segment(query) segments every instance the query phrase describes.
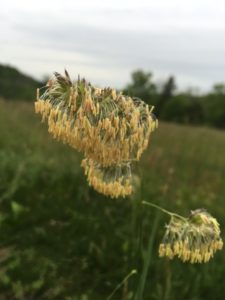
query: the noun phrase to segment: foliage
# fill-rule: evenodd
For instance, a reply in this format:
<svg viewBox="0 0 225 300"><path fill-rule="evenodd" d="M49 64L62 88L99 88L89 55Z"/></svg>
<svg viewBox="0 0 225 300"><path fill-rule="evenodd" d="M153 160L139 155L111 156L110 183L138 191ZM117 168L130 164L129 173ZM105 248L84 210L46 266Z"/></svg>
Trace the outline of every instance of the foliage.
<svg viewBox="0 0 225 300"><path fill-rule="evenodd" d="M1 130L0 149L0 233L1 237L0 252L0 298L4 300L13 299L32 299L100 300L106 298L132 269L137 269L139 273L128 280L112 299L133 299L139 282L143 259L146 255L147 244L153 225L154 208L146 210L141 204L142 200L151 200L183 215L188 215L190 210L203 206L215 216L221 224L222 234L225 228L223 213L224 201L225 159L224 155L225 139L224 132L203 128L180 126L161 122L157 135L153 136L150 148L145 153L138 170L141 180L137 180L137 192L133 198L111 199L94 192L87 184L80 166L80 157L74 150L51 139L44 125L39 123L39 118L34 115L33 106L22 102L2 102L0 104L0 126ZM219 252L208 265L186 265L177 260L171 262L158 256L157 249L163 235L163 226L168 219L161 216L154 241L150 263L150 272L145 274L147 285L142 300L162 299L166 300L178 298L191 300L224 299L225 289L220 280L225 276L225 256Z"/></svg>
<svg viewBox="0 0 225 300"><path fill-rule="evenodd" d="M158 100L156 104L156 113L160 115L165 106L168 102L174 95L174 91L175 93L176 87L175 80L173 76L170 76L167 81L163 84L162 88L159 92L159 95Z"/></svg>
<svg viewBox="0 0 225 300"><path fill-rule="evenodd" d="M148 72L145 72L141 70L135 70L131 75L132 82L126 86L123 93L127 94L132 97L138 97L146 102L146 103L151 105L154 104L155 97L156 93L156 86L152 81L152 74Z"/></svg>
<svg viewBox="0 0 225 300"><path fill-rule="evenodd" d="M204 103L205 117L206 121L209 125L214 126L220 128L225 128L225 85L223 84L219 84L214 86L212 93L206 96Z"/></svg>
<svg viewBox="0 0 225 300"><path fill-rule="evenodd" d="M153 82L151 73L146 73L143 71L139 70L132 73L131 82L124 90L142 99L148 103L150 102L156 106L156 114L158 118L169 121L186 124L201 124L208 125L219 128L225 128L225 84L219 84L215 85L210 93L201 95L195 95L190 91L184 92L186 93L176 91L176 85L174 76L170 76L161 87Z"/></svg>
<svg viewBox="0 0 225 300"><path fill-rule="evenodd" d="M175 95L171 100L166 103L161 114L162 119L166 120L167 121L172 121L177 123L190 124L201 124L203 120L203 109L199 100L199 99L192 96L186 95Z"/></svg>

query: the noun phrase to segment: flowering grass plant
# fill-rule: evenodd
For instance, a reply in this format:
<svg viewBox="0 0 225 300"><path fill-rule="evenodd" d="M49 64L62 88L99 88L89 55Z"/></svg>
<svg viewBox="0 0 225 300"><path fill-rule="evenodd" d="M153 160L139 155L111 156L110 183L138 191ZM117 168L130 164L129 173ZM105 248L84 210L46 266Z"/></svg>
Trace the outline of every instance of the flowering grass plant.
<svg viewBox="0 0 225 300"><path fill-rule="evenodd" d="M78 77L78 81L72 81L66 70L64 76L56 73L41 90L37 89L37 99L35 103L35 112L42 114L42 121L47 121L50 135L84 154L84 158L81 163L90 186L92 186L96 191L112 198L125 197L131 195L134 189L135 178L132 174L132 165L134 161L138 161L148 145L151 134L158 126L158 121L152 112L153 108L137 98L132 98L110 88L98 88L93 86L84 79ZM178 257L182 262L199 263L206 263L214 256L215 252L222 249L223 242L220 236L220 226L216 219L209 214L205 209L198 209L191 212L190 216L186 218L166 210L150 202L143 201L142 204L154 207L170 216L163 239L159 247L159 256L171 259ZM150 261L150 254L147 253L139 287L135 300L142 300L143 292L146 281L147 271ZM151 251L155 233L150 237L148 250ZM127 280L131 275L136 274L136 269L126 276ZM155 232L158 221L156 220L153 227Z"/></svg>
<svg viewBox="0 0 225 300"><path fill-rule="evenodd" d="M90 183L96 190L108 196L115 197L123 196L124 197L132 193L132 184L131 163L140 159L141 155L148 145L150 135L157 126L157 120L152 113L153 107L150 107L141 100L137 98L132 98L110 88L106 88L102 89L94 87L84 79L77 78L79 80L72 82L67 71L65 71L65 76L56 73L48 82L44 88L44 92L40 95L40 90L37 91L37 100L35 103L35 112L42 114L42 120L48 122L48 130L54 137L68 144L77 150L84 153L85 159L81 162Z"/></svg>

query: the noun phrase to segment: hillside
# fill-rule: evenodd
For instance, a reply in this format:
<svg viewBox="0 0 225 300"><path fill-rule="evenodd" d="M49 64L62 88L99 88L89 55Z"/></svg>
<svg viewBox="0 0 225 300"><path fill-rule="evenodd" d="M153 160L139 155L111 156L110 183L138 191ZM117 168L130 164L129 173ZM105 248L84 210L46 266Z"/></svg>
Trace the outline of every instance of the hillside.
<svg viewBox="0 0 225 300"><path fill-rule="evenodd" d="M0 98L15 100L31 100L35 99L35 95L36 89L38 86L42 85L41 83L29 76L22 73L18 70L15 68L8 65L4 65L0 64Z"/></svg>
<svg viewBox="0 0 225 300"><path fill-rule="evenodd" d="M80 167L81 156L68 146L53 140L47 131L46 125L40 122L40 117L34 114L33 104L23 102L0 101L0 202L1 206L0 219L0 296L1 300L14 299L68 299L105 300L122 279L134 268L138 270L138 274L129 280L129 284L117 292L113 299L132 299L137 287L142 269L143 258L152 229L156 212L153 208L147 209L142 207L141 200L151 201L161 205L167 209L187 216L192 209L204 207L217 218L221 225L222 234L225 230L224 212L225 176L225 132L199 127L181 126L160 122L158 130L153 135L148 149L137 166L136 171L140 178L140 185L134 197L123 199L111 199L98 194L89 187ZM220 300L225 298L225 286L220 282L225 275L225 257L223 251L218 252L212 261L205 265L192 265L183 263L176 259L171 261L158 257L157 248L161 240L168 217L162 214L158 226L143 300L165 299L212 300ZM128 293L127 289L130 293L122 298L122 291Z"/></svg>

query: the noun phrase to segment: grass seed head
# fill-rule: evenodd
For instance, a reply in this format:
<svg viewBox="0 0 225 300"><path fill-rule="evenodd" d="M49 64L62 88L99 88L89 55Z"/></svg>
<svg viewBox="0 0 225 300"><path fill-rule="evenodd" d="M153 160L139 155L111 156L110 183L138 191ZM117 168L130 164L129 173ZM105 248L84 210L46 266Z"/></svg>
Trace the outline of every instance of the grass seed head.
<svg viewBox="0 0 225 300"><path fill-rule="evenodd" d="M184 262L188 261L192 263L201 263L208 262L214 255L217 250L221 250L223 246L223 242L220 236L220 231L219 224L216 219L211 216L206 210L201 209L191 212L190 217L185 220L172 216L170 222L166 227L166 231L162 242L159 248L159 256L166 256L171 259L175 256L179 258Z"/></svg>
<svg viewBox="0 0 225 300"><path fill-rule="evenodd" d="M84 79L77 78L79 80L72 82L67 71L65 71L65 77L55 72L53 77L49 80L43 92L37 91L37 100L35 103L35 112L42 114L42 121L47 121L49 133L55 138L69 145L79 151L84 153L88 160L86 167L89 183L97 190L106 195L114 197L129 195L132 191L132 187L128 173L123 176L112 178L108 181L104 179L110 170L124 170L124 166L128 166L130 161L139 160L143 152L147 148L150 135L157 126L157 121L152 112L153 107L149 108L149 106L141 100L137 98L132 98L124 95L111 88L106 88L102 89L94 87ZM94 173L94 177L89 176Z"/></svg>
<svg viewBox="0 0 225 300"><path fill-rule="evenodd" d="M94 161L90 159L84 159L81 164L88 179L89 184L95 188L99 192L103 194L112 198L125 197L131 194L133 190L132 183L131 167L129 161L128 163L120 164L113 166L107 167L103 167Z"/></svg>
<svg viewBox="0 0 225 300"><path fill-rule="evenodd" d="M144 150L146 149L151 132L156 128L157 122L150 112L148 105L138 99L134 99L123 95L110 88L101 89L93 87L84 80L79 80L72 83L67 71L64 77L56 72L54 77L50 80L51 84L47 84L46 89L42 94L37 93L37 100L35 104L35 111L41 114L43 119L48 121L49 131L54 137L68 144L79 151L81 151L104 166L108 166L132 159L139 160Z"/></svg>

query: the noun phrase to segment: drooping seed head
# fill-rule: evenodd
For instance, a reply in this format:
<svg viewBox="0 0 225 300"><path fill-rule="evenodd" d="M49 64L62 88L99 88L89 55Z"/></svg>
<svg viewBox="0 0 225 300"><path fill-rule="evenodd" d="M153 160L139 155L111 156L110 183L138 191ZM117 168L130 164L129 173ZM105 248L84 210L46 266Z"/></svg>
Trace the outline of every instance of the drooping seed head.
<svg viewBox="0 0 225 300"><path fill-rule="evenodd" d="M166 231L162 242L159 248L159 256L166 256L172 259L175 255L179 258L184 262L188 261L192 263L199 263L208 262L212 258L214 254L217 250L221 250L223 246L223 242L220 236L220 231L219 224L216 219L211 216L205 209L201 209L191 212L190 218L185 219L180 219L176 217L172 216L170 222L166 227Z"/></svg>

